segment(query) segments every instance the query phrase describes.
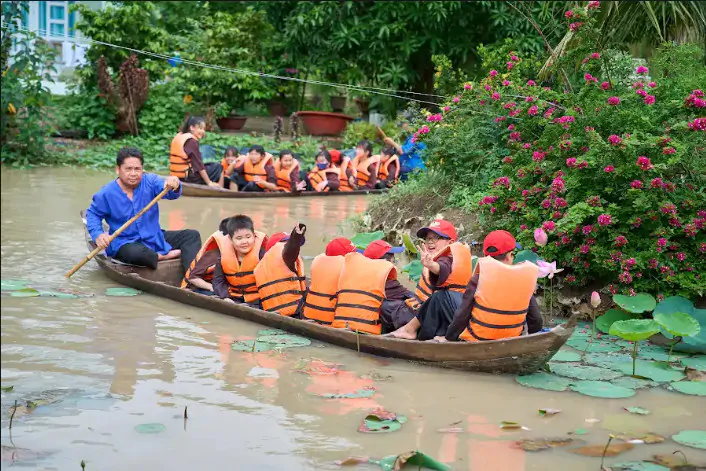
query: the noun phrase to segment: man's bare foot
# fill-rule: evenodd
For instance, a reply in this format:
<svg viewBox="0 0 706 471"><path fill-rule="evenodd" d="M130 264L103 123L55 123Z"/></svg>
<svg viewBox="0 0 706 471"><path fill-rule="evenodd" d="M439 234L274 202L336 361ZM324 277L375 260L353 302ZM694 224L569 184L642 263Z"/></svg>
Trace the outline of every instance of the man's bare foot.
<svg viewBox="0 0 706 471"><path fill-rule="evenodd" d="M177 249L173 249L165 255L158 254L158 260L166 260L178 258L181 256L181 250Z"/></svg>
<svg viewBox="0 0 706 471"><path fill-rule="evenodd" d="M402 339L415 340L417 336L416 332L412 332L404 329L404 327L390 333L384 335L385 337L389 337Z"/></svg>

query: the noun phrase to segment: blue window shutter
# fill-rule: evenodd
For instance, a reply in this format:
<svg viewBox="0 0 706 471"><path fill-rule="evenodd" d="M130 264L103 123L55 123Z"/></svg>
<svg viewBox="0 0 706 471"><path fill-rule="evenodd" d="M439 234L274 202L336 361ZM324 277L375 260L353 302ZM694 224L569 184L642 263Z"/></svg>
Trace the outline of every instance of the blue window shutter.
<svg viewBox="0 0 706 471"><path fill-rule="evenodd" d="M22 27L27 28L29 28L29 6L28 2L23 2L22 5Z"/></svg>
<svg viewBox="0 0 706 471"><path fill-rule="evenodd" d="M71 8L72 4L76 3L74 2L76 1L70 1L68 2L69 10L69 16L68 20L69 30L68 34L73 36L74 32L75 18L75 13Z"/></svg>
<svg viewBox="0 0 706 471"><path fill-rule="evenodd" d="M39 31L40 35L47 35L47 8L46 1L39 1Z"/></svg>

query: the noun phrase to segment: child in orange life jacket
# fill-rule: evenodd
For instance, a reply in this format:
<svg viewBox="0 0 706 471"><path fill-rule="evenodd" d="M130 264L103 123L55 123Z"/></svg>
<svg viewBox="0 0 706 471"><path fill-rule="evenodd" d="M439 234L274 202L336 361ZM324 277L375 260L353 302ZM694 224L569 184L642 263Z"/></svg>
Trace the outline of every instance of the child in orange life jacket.
<svg viewBox="0 0 706 471"><path fill-rule="evenodd" d="M375 188L383 189L392 187L397 181L399 177L399 159L395 152L397 152L394 147L384 147L380 155L380 164L378 172L378 180Z"/></svg>
<svg viewBox="0 0 706 471"><path fill-rule="evenodd" d="M271 312L276 312L282 315L299 318L303 299L306 289L303 261L299 256L300 248L305 242L306 225L297 224L290 234L283 232L278 233L269 238L264 255L254 271L262 309Z"/></svg>
<svg viewBox="0 0 706 471"><path fill-rule="evenodd" d="M231 179L235 170L243 166L246 159L247 159L247 155L242 155L236 147L232 146L228 146L225 151L221 164L223 169L224 181L224 187L232 190L233 191L238 191L238 185Z"/></svg>
<svg viewBox="0 0 706 471"><path fill-rule="evenodd" d="M416 317L404 326L388 335L399 338L427 340L439 335L444 335L456 309L460 306L463 292L471 276L472 258L468 247L456 242L457 234L455 227L447 220L434 220L429 226L421 228L416 236L424 241L418 249L421 256L421 262L424 268L415 291L415 299L406 301L409 306L418 310Z"/></svg>
<svg viewBox="0 0 706 471"><path fill-rule="evenodd" d="M355 169L357 177L357 185L358 189L374 189L377 182L380 159L380 155L372 155L373 150L371 142L363 140L356 145L356 155L351 164Z"/></svg>
<svg viewBox="0 0 706 471"><path fill-rule="evenodd" d="M541 331L543 322L539 306L533 294L538 273L537 267L529 261L513 266L514 249L519 248L513 236L506 231L493 231L485 238L483 246L485 258L479 260L477 273L472 277L464 294L462 302L444 336L435 338L438 342L462 340L472 342L520 336L524 329L530 334Z"/></svg>
<svg viewBox="0 0 706 471"><path fill-rule="evenodd" d="M340 169L339 177L340 185L340 191L352 191L357 189L357 182L355 169L350 158L342 154L339 150L334 149L330 151L329 150L331 167Z"/></svg>
<svg viewBox="0 0 706 471"><path fill-rule="evenodd" d="M198 293L212 296L215 295L212 284L215 268L220 254L217 243L210 237L199 251L186 272L181 285L181 289L188 289ZM224 236L227 232L227 224L231 218L225 218L220 222L218 231Z"/></svg>
<svg viewBox="0 0 706 471"><path fill-rule="evenodd" d="M245 303L257 307L261 304L254 273L255 268L264 254L267 241L267 236L263 233L255 231L252 219L244 215L236 215L228 220L224 237L217 238L219 255L215 267L212 285L214 293L220 298L230 300L237 303Z"/></svg>
<svg viewBox="0 0 706 471"><path fill-rule="evenodd" d="M306 182L301 180L299 162L295 159L291 150L281 150L278 160L274 164L276 179L276 183L278 191L287 192L293 192L304 191L306 188Z"/></svg>
<svg viewBox="0 0 706 471"><path fill-rule="evenodd" d="M380 320L382 324L382 333L384 334L395 330L407 324L411 319L415 317L415 312L404 302L408 299L413 298L414 294L406 288L396 279L392 279L388 278L385 284L385 298L380 308ZM381 240L371 242L362 254L371 259L382 259L395 264L395 254L400 253L404 251L404 247L393 247L388 243Z"/></svg>
<svg viewBox="0 0 706 471"><path fill-rule="evenodd" d="M319 192L338 191L340 187L340 179L339 181L340 170L330 165L330 161L331 157L328 151L324 150L318 152L315 158L315 167L311 169L307 177L311 190Z"/></svg>
<svg viewBox="0 0 706 471"><path fill-rule="evenodd" d="M247 159L242 167L236 169L237 175L237 179L240 191L262 192L265 191L277 191L276 175L272 160L272 155L266 152L262 146L258 145L254 145L249 150Z"/></svg>

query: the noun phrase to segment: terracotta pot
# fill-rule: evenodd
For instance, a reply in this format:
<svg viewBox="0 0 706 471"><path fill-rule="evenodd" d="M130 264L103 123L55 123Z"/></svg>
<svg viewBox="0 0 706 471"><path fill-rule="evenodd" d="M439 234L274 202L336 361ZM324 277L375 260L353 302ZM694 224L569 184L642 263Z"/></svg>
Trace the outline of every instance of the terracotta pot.
<svg viewBox="0 0 706 471"><path fill-rule="evenodd" d="M240 116L230 116L228 117L220 118L216 119L219 128L224 131L236 131L242 129L248 117Z"/></svg>
<svg viewBox="0 0 706 471"><path fill-rule="evenodd" d="M370 102L359 98L355 98L354 101L355 102L357 107L361 114L365 115L369 114L369 108Z"/></svg>
<svg viewBox="0 0 706 471"><path fill-rule="evenodd" d="M277 101L269 101L267 104L267 109L271 116L282 116L286 115L287 111L285 106L283 102Z"/></svg>
<svg viewBox="0 0 706 471"><path fill-rule="evenodd" d="M354 118L341 113L334 113L314 111L300 111L296 113L300 118L306 130L310 135L317 136L336 136L341 134L345 129L348 123L354 119Z"/></svg>
<svg viewBox="0 0 706 471"><path fill-rule="evenodd" d="M331 108L335 111L343 111L345 107L347 98L344 96L331 96L330 98L330 102Z"/></svg>

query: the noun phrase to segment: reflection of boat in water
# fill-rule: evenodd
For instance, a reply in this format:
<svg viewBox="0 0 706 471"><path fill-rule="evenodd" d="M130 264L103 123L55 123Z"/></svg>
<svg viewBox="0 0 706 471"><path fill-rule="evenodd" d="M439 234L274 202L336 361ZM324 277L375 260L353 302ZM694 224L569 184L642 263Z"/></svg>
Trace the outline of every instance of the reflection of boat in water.
<svg viewBox="0 0 706 471"><path fill-rule="evenodd" d="M294 193L280 192L237 192L222 188L216 188L203 185L187 183L182 182L182 196L201 197L232 198L271 198L275 197L286 198L309 197L340 196L355 196L375 194L380 194L386 192L386 189L363 190L359 190L348 192L326 192L306 191Z"/></svg>
<svg viewBox="0 0 706 471"><path fill-rule="evenodd" d="M474 343L460 342L439 343L397 339L374 335L359 334L345 329L336 329L237 304L179 288L183 275L180 259L160 262L156 270L123 264L101 254L94 257L101 269L114 281L154 295L283 330L350 349L382 356L410 360L423 364L454 369L494 373L522 374L537 371L563 346L573 332L578 319L575 315L564 325L557 326L546 332L507 339ZM87 232L85 236L90 250L95 247Z"/></svg>

